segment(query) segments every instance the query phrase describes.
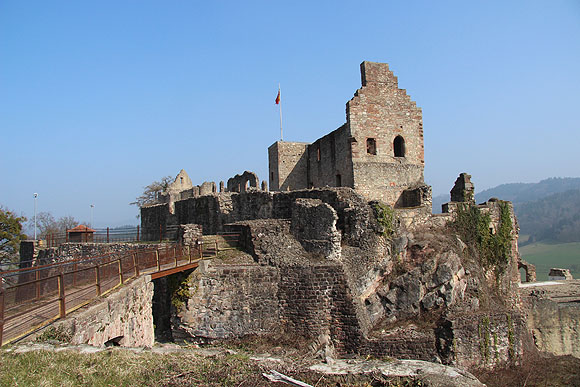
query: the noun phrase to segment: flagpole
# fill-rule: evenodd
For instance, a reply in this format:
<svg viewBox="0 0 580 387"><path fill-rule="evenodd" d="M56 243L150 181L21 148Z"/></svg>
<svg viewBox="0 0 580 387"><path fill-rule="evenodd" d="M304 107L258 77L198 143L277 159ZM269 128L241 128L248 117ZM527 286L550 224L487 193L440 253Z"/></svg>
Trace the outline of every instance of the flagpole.
<svg viewBox="0 0 580 387"><path fill-rule="evenodd" d="M281 94L280 83L279 85L279 92L280 98L279 105L280 121L280 125L281 141L283 141L283 137L282 120L282 112L281 105L282 107L281 98Z"/></svg>

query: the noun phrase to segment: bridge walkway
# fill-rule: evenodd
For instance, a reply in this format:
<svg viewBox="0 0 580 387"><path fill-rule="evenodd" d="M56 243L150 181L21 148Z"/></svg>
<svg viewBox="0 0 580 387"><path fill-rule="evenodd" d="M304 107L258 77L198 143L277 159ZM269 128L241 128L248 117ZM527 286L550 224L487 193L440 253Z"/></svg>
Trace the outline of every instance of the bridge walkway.
<svg viewBox="0 0 580 387"><path fill-rule="evenodd" d="M183 271L197 268L201 260L213 258L221 251L233 248L237 245L238 234L229 234L225 236L205 236L202 242L195 248L173 244L161 249L137 249L120 253L111 253L100 256L66 261L22 269L0 272L1 282L9 286L0 286L0 346L14 342L92 302L121 286L128 281L144 275L150 275L152 280Z"/></svg>

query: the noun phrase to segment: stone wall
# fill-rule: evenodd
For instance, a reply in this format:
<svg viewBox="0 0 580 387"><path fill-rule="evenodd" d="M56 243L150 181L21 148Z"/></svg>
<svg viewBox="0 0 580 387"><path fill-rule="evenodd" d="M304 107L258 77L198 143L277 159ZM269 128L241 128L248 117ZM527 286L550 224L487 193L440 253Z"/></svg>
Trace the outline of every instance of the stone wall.
<svg viewBox="0 0 580 387"><path fill-rule="evenodd" d="M167 202L163 204L159 204L142 207L140 208L141 216L141 237L143 241L151 241L160 240L160 234L163 236L166 232L168 226L176 224L175 216L170 211L170 206ZM181 201L176 202L181 204Z"/></svg>
<svg viewBox="0 0 580 387"><path fill-rule="evenodd" d="M175 202L175 215L171 215L166 204L141 208L142 229L143 239L154 241L159 239L159 222L167 222L162 224L162 233L169 226L175 226L179 224L198 224L202 226L205 234L215 234L224 230L225 224L248 220L263 219L292 219L292 206L295 200L301 198L318 199L334 208L338 215L337 228L344 232L343 238L356 245L362 231L372 221L366 216L352 217L354 209L366 206L366 200L350 188L327 188L282 192L253 191L240 193L225 192L220 194L189 198Z"/></svg>
<svg viewBox="0 0 580 387"><path fill-rule="evenodd" d="M279 300L281 309L281 316L285 332L298 337L317 338L322 335L329 335L334 348L340 354L357 353L361 335L356 312L343 270L342 266L338 264L322 263L315 263L302 266L288 266L280 268Z"/></svg>
<svg viewBox="0 0 580 387"><path fill-rule="evenodd" d="M207 339L221 339L237 337L248 335L270 333L279 329L278 285L279 276L277 268L254 264L240 265L218 265L210 264L207 268L194 272L190 281L190 291L192 295L186 305L178 311L175 321L175 329L183 331L192 336Z"/></svg>
<svg viewBox="0 0 580 387"><path fill-rule="evenodd" d="M353 171L351 156L351 146L348 129L346 124L317 140L308 147L308 187L341 187L341 186L354 188Z"/></svg>
<svg viewBox="0 0 580 387"><path fill-rule="evenodd" d="M38 251L38 264L44 264L82 258L96 257L111 254L122 253L127 251L138 250L160 249L165 248L168 244L160 243L79 243L69 242L53 248L46 248Z"/></svg>
<svg viewBox="0 0 580 387"><path fill-rule="evenodd" d="M580 358L580 304L577 302L558 302L545 298L533 296L527 298L529 309L529 313L527 322L528 326L532 333L536 345L540 351L548 352L555 355L571 355Z"/></svg>
<svg viewBox="0 0 580 387"><path fill-rule="evenodd" d="M274 191L284 191L302 189L308 188L307 173L308 168L307 153L308 144L295 142L278 141L268 148L269 165L270 177L269 175L270 189Z"/></svg>
<svg viewBox="0 0 580 387"><path fill-rule="evenodd" d="M341 233L336 229L336 224L338 217L335 210L329 205L318 199L296 199L294 203L292 211L291 231L294 236L308 252L321 255L326 258L336 260L340 259L341 249Z"/></svg>
<svg viewBox="0 0 580 387"><path fill-rule="evenodd" d="M128 347L152 347L155 340L154 333L152 308L153 284L149 276L143 276L123 286L115 292L109 294L96 303L78 310L65 319L53 324L54 328L63 331L70 339L70 344L85 344L100 346L112 344ZM42 330L36 335L42 335ZM52 326L44 329L51 329Z"/></svg>
<svg viewBox="0 0 580 387"><path fill-rule="evenodd" d="M227 191L232 192L245 192L251 189L259 190L259 180L256 174L249 171L245 171L242 175L237 175L227 180Z"/></svg>
<svg viewBox="0 0 580 387"><path fill-rule="evenodd" d="M459 317L451 321L451 334L447 336L446 351L457 366L468 368L487 368L518 361L524 352L525 343L528 337L527 327L521 315L507 312L503 313L476 314L471 316Z"/></svg>

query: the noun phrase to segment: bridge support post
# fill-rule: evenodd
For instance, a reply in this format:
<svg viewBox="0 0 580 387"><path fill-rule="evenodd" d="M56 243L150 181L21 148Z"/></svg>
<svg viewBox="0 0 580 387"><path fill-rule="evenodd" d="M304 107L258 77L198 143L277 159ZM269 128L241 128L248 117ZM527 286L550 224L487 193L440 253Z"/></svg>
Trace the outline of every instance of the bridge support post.
<svg viewBox="0 0 580 387"><path fill-rule="evenodd" d="M59 300L59 317L63 319L66 315L65 294L64 281L64 277L63 272L59 273L57 278L58 282Z"/></svg>
<svg viewBox="0 0 580 387"><path fill-rule="evenodd" d="M192 261L191 246L189 245L187 245L187 252L188 258L188 262L191 263Z"/></svg>
<svg viewBox="0 0 580 387"><path fill-rule="evenodd" d="M95 268L95 277L96 295L99 296L101 295L101 289L100 274L99 265L96 265Z"/></svg>
<svg viewBox="0 0 580 387"><path fill-rule="evenodd" d="M119 280L119 284L122 285L123 283L123 278L122 265L121 258L119 258L118 261Z"/></svg>
<svg viewBox="0 0 580 387"><path fill-rule="evenodd" d="M158 249L155 251L156 257L157 271L160 271L161 268L160 265L159 250Z"/></svg>
<svg viewBox="0 0 580 387"><path fill-rule="evenodd" d="M134 267L135 277L138 277L139 275L138 261L137 257L137 253L134 253L133 255L133 259Z"/></svg>
<svg viewBox="0 0 580 387"><path fill-rule="evenodd" d="M36 300L40 300L40 272L38 269L35 273L35 280L36 296Z"/></svg>
<svg viewBox="0 0 580 387"><path fill-rule="evenodd" d="M178 261L177 248L175 245L173 248L174 259L175 261L175 267L179 266L178 265Z"/></svg>

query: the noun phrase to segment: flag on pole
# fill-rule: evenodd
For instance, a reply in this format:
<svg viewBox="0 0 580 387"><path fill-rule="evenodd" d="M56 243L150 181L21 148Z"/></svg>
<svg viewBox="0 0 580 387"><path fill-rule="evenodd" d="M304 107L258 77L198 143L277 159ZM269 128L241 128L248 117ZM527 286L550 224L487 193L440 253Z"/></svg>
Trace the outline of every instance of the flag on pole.
<svg viewBox="0 0 580 387"><path fill-rule="evenodd" d="M275 104L279 104L280 102L280 88L279 88L277 96L275 100Z"/></svg>

